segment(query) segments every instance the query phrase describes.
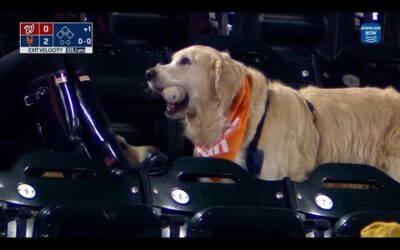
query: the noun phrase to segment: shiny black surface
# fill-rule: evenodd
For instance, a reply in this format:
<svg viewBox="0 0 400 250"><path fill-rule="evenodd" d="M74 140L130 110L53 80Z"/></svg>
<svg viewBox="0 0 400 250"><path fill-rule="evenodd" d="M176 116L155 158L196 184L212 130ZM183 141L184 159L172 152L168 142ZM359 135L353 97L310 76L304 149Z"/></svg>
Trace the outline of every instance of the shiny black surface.
<svg viewBox="0 0 400 250"><path fill-rule="evenodd" d="M337 219L349 213L356 211L395 212L400 211L400 184L379 170L370 166L358 164L341 164L330 163L321 165L313 171L309 179L301 183L295 183L296 194L300 195L301 199L297 199L298 211L315 216L333 218ZM327 196L333 201L333 207L327 210L321 208L316 204L315 199L320 193ZM359 189L349 188L329 187L323 184L328 182L333 183L358 184L369 185L371 189Z"/></svg>
<svg viewBox="0 0 400 250"><path fill-rule="evenodd" d="M123 239L143 237L161 237L161 225L158 217L151 207L138 204L119 204L100 202L85 202L78 205L72 203L54 207L46 207L41 209L36 217L36 229L34 233L34 237L71 238L88 239L86 238L107 239Z"/></svg>
<svg viewBox="0 0 400 250"><path fill-rule="evenodd" d="M139 178L135 177L113 175L98 163L86 157L78 155L74 153L50 152L36 152L21 156L10 170L1 172L0 177L0 182L3 186L0 189L0 200L10 204L40 208L45 206L52 207L66 202L78 206L82 202L101 202L117 204L142 204L143 200L143 191L141 187ZM30 199L24 197L18 193L18 186L21 184L27 184L31 186L35 189L36 193L35 197ZM44 172L59 173L63 174L65 178L49 177L43 176ZM135 195L131 190L134 186L138 191Z"/></svg>
<svg viewBox="0 0 400 250"><path fill-rule="evenodd" d="M101 161L106 166L114 173L119 174L135 171L135 167L124 157L121 146L117 141L115 132L113 130L111 125L91 84L89 76L86 74L78 72L74 75L77 99L81 114L82 121L84 128L83 135L83 139L88 149L90 156Z"/></svg>
<svg viewBox="0 0 400 250"><path fill-rule="evenodd" d="M37 115L38 125L40 128L40 135L44 137L48 145L55 150L68 151L73 151L79 146L81 139L80 134L79 111L74 90L69 82L66 70L61 70L51 74L45 75L38 78L29 83L29 88L28 95L24 98L29 101L25 101L26 104L35 106Z"/></svg>
<svg viewBox="0 0 400 250"><path fill-rule="evenodd" d="M284 181L264 181L254 177L235 163L226 160L203 158L183 157L176 161L165 174L153 176L150 176L150 181L153 192L153 198L154 206L162 209L169 213L194 214L199 211L208 207L221 206L262 207L289 208L289 201L286 192ZM197 178L202 177L212 177L214 176L233 179L235 184L213 183L203 183L198 181ZM172 191L176 189L180 189L184 191L189 195L190 199L187 204L178 204L172 197ZM279 199L276 196L277 191L283 193L283 198Z"/></svg>
<svg viewBox="0 0 400 250"><path fill-rule="evenodd" d="M188 236L191 237L274 237L305 237L305 232L300 221L292 210L284 209L269 208L255 207L238 207L233 206L229 207L212 207L201 211L192 217L188 224Z"/></svg>
<svg viewBox="0 0 400 250"><path fill-rule="evenodd" d="M185 157L176 161L165 174L157 176L151 176L151 187L158 192L153 193L154 206L161 208L169 213L193 214L204 209L217 206L229 206L275 208L289 209L305 216L305 219L327 219L333 222L350 213L357 211L381 212L388 213L400 211L400 186L396 181L377 169L367 165L345 164L324 164L318 167L305 182L293 182L286 178L280 181L266 181L257 179L237 165L229 161L214 159ZM187 204L179 204L171 198L172 191L176 189L181 189L189 195L190 199ZM213 183L203 183L198 181L198 177L211 177L214 176L233 179L235 184ZM348 183L368 185L371 189L334 188L323 183ZM319 195L326 195L332 200L333 206L329 209L324 209L317 205L315 198Z"/></svg>

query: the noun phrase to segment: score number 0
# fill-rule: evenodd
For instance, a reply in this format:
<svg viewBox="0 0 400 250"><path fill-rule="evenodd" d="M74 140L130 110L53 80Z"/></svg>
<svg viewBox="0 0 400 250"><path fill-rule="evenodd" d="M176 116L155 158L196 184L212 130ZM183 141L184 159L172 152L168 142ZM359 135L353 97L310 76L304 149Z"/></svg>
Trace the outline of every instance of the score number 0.
<svg viewBox="0 0 400 250"><path fill-rule="evenodd" d="M48 25L44 25L43 27L43 31L47 33L49 30L49 26ZM49 45L48 44L49 39L48 38L44 38L43 44L45 45Z"/></svg>
<svg viewBox="0 0 400 250"><path fill-rule="evenodd" d="M89 45L91 44L91 38L87 38L85 42L82 38L79 38L78 40L78 44L81 45L83 43L85 43Z"/></svg>

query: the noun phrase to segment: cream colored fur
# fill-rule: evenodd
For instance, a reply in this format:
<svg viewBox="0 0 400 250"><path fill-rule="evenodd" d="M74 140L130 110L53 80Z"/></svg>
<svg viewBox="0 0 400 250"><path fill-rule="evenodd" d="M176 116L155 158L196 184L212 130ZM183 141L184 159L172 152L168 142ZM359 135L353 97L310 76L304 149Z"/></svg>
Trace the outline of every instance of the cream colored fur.
<svg viewBox="0 0 400 250"><path fill-rule="evenodd" d="M194 144L213 145L219 138L226 124L231 104L234 98L239 91L245 75L249 76L252 88L250 118L241 150L234 161L246 168L244 158L248 145L253 138L257 127L263 114L266 100L270 98L264 124L258 146L264 153L264 161L259 178L269 180L281 179L287 176L297 181L302 181L317 165L328 162L353 163L363 163L375 166L388 174L398 181L400 180L400 94L391 88L384 89L372 88L320 89L311 86L298 91L278 82L268 80L262 73L231 58L228 54L203 46L191 46L175 53L171 63L154 67L158 76L148 83L151 88L162 88L172 85L179 85L185 89L190 101L186 108L171 117L175 119L182 118L185 125L185 134ZM313 114L307 107L306 100L310 101L316 109ZM192 62L186 66L180 63L184 56Z"/></svg>
<svg viewBox="0 0 400 250"><path fill-rule="evenodd" d="M126 142L125 138L119 135L117 135L118 142L121 144L124 153L127 158L131 163L136 164L137 164L143 161L151 152L155 150L155 147L149 146L135 146L131 145L127 142Z"/></svg>

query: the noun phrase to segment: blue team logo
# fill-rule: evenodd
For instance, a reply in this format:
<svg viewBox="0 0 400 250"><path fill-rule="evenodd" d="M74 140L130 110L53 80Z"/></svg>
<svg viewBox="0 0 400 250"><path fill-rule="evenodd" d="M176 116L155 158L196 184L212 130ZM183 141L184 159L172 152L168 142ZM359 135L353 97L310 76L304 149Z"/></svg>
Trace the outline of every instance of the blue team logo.
<svg viewBox="0 0 400 250"><path fill-rule="evenodd" d="M365 23L361 25L361 42L367 44L379 44L381 41L381 27L379 23Z"/></svg>

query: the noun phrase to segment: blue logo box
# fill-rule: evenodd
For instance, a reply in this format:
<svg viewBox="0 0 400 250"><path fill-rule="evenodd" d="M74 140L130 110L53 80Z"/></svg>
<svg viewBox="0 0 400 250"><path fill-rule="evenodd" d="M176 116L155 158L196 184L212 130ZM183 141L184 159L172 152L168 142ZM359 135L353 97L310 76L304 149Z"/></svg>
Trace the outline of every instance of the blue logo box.
<svg viewBox="0 0 400 250"><path fill-rule="evenodd" d="M21 46L24 47L35 47L39 46L39 36L35 35L23 35L20 37L21 41Z"/></svg>
<svg viewBox="0 0 400 250"><path fill-rule="evenodd" d="M78 23L54 23L54 47L92 47L92 29L93 31L92 23L82 22Z"/></svg>
<svg viewBox="0 0 400 250"><path fill-rule="evenodd" d="M365 23L361 25L361 31L360 29L361 37L361 42L365 44L379 44L381 41L381 27L379 23Z"/></svg>

